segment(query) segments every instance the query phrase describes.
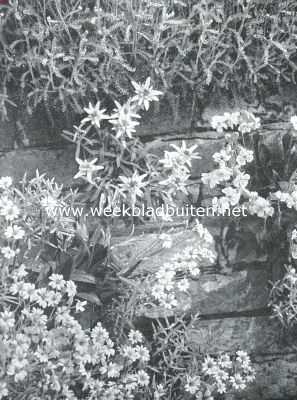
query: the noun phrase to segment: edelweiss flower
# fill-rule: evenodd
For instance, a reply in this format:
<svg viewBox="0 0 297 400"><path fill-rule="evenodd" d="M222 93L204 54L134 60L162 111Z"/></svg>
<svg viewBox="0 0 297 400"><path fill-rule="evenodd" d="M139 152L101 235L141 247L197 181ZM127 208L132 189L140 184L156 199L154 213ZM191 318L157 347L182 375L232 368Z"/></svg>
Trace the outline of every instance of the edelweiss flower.
<svg viewBox="0 0 297 400"><path fill-rule="evenodd" d="M133 204L136 200L137 196L141 197L144 195L143 190L143 188L148 184L145 182L143 182L143 180L147 175L145 174L139 175L137 171L134 171L133 175L131 177L119 176L119 179L123 182L119 184L119 186L123 192L131 195L132 200Z"/></svg>
<svg viewBox="0 0 297 400"><path fill-rule="evenodd" d="M132 134L136 131L135 127L140 123L137 121L133 120L133 118L141 118L135 111L129 102L123 105L123 106L116 101L115 102L117 108L114 113L110 118L110 123L115 126L112 129L116 131L116 137L119 138L125 135L132 139Z"/></svg>
<svg viewBox="0 0 297 400"><path fill-rule="evenodd" d="M145 82L144 84L139 84L132 80L132 84L134 87L136 94L132 99L132 101L136 101L139 107L144 109L147 110L149 109L149 105L151 101L159 101L158 96L162 95L164 93L160 92L162 91L154 90L150 84L151 84L150 77L148 77Z"/></svg>
<svg viewBox="0 0 297 400"><path fill-rule="evenodd" d="M174 167L176 163L175 157L173 156L173 152L165 151L164 154L164 158L160 160L159 159L159 163L163 164L164 168L169 169L175 168Z"/></svg>
<svg viewBox="0 0 297 400"><path fill-rule="evenodd" d="M169 145L175 149L175 152L172 153L176 155L176 161L182 163L180 164L185 164L191 167L191 163L192 159L199 159L201 158L198 152L194 152L198 146L194 145L188 148L186 146L186 142L182 140L182 144L180 148L179 146L173 144Z"/></svg>
<svg viewBox="0 0 297 400"><path fill-rule="evenodd" d="M100 128L100 124L102 120L105 120L111 118L106 114L105 113L106 109L100 109L100 102L98 101L94 107L91 103L89 103L89 107L83 109L89 115L81 121L81 124L86 124L84 123L91 122L93 126L94 125Z"/></svg>
<svg viewBox="0 0 297 400"><path fill-rule="evenodd" d="M176 168L172 170L172 174L168 176L168 178L164 180L159 182L160 185L168 186L169 187L168 192L170 194L174 194L178 191L182 191L183 193L188 194L188 191L186 186L190 177L190 173L189 175L187 168L183 166L177 167L176 165Z"/></svg>
<svg viewBox="0 0 297 400"><path fill-rule="evenodd" d="M103 166L96 166L95 163L97 162L97 158L93 159L92 161L82 160L78 159L76 160L79 165L79 169L78 173L74 176L74 180L75 179L81 178L79 177L86 178L88 182L93 183L94 183L93 178L93 173L104 168Z"/></svg>

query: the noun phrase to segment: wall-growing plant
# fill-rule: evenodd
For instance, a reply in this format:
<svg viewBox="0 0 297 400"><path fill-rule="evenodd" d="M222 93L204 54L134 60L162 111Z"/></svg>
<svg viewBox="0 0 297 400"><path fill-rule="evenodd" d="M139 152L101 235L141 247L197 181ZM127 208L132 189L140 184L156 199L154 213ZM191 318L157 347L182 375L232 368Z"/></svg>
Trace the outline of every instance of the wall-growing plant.
<svg viewBox="0 0 297 400"><path fill-rule="evenodd" d="M295 82L296 62L296 11L294 1L277 2L273 0L262 2L252 1L228 2L220 3L207 0L194 1L164 0L158 2L118 0L105 1L59 0L40 1L10 0L9 5L1 5L1 33L0 38L1 76L1 113L6 117L6 106L19 97L11 95L11 88L19 90L30 114L42 102L50 108L56 105L64 110L73 110L80 113L89 100L95 101L104 97L107 101L116 97L130 95L129 80L139 80L150 75L153 84L167 94L171 99L182 92L201 108L214 89L262 97L264 88L275 89L284 82Z"/></svg>
<svg viewBox="0 0 297 400"><path fill-rule="evenodd" d="M119 399L218 399L226 393L244 390L255 378L255 372L249 356L241 350L228 354L208 355L199 351L190 340L190 333L197 318L183 313L191 308L189 291L190 281L199 277L202 264L215 261L213 238L205 227L198 221L187 228L197 240L154 271L135 273L135 265L125 270L115 262L111 245L108 218L97 218L95 229L75 215L56 212L80 205L86 206L101 198L115 206L114 201L135 206L144 196L144 189L154 192L150 202L182 202L187 193L186 185L191 172L191 161L198 157L195 145L189 148L183 143L181 147L174 145L171 151L165 151L163 159L155 160L132 135L141 109L147 109L151 101L157 101L160 93L151 87L149 78L143 84L132 82L136 94L122 105L118 101L111 116L98 103L94 106L90 103L80 125L70 137L76 143L78 170L76 176L83 184L74 190L64 190L55 181L37 173L32 179L24 178L20 185L15 185L9 176L0 179L0 223L1 243L0 322L1 372L0 399L44 398L62 400L86 398ZM147 307L164 310L162 317L150 322L152 336L141 325L137 328L137 315ZM234 126L240 121L241 130L252 131L260 122L247 112L233 117ZM249 151L241 148L235 160L243 166L252 158ZM96 314L88 326L84 319L89 308L94 306ZM105 139L110 149L117 148L114 154L109 154L104 145ZM159 237L169 247L168 235L164 234ZM169 320L166 315L167 310L177 314ZM185 298L186 307L180 307L180 298ZM139 175L137 168L144 168L144 176ZM232 151L237 152L237 142Z"/></svg>

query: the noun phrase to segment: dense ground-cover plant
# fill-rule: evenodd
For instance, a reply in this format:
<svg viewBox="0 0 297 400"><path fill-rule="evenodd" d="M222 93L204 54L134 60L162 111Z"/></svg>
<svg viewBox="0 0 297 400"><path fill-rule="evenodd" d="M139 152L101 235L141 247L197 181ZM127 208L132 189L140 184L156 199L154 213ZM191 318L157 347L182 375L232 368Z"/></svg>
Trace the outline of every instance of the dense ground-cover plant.
<svg viewBox="0 0 297 400"><path fill-rule="evenodd" d="M144 370L146 364L149 360L148 350L142 345L143 339L141 334L131 331L126 344L122 343L117 346L110 338L108 333L99 322L90 332L85 332L72 314L84 311L85 302L75 301L76 287L72 281L65 281L62 275L51 274L47 286L38 287L28 279L25 265L8 262L7 257L2 261L1 288L0 337L1 349L1 375L0 398L33 399L41 398L56 399L78 399L85 398L94 399L99 397L103 399L118 398L126 399L134 397L135 393L140 393L149 383L149 376Z"/></svg>
<svg viewBox="0 0 297 400"><path fill-rule="evenodd" d="M242 1L235 3L227 1L220 3L209 0L191 1L169 0L154 1L106 0L60 0L38 1L10 0L8 5L1 6L1 27L0 46L1 68L1 96L2 114L6 117L6 106L11 100L10 87L21 88L28 112L32 112L39 103L44 103L51 108L54 104L62 105L62 109L74 110L81 113L86 105L86 99L91 99L93 103L104 96L108 100L130 93L130 79L138 80L150 75L155 85L172 98L182 91L200 104L215 90L224 89L232 93L251 94L260 97L265 88L271 88L272 82L276 82L274 90L283 82L294 82L296 69L296 11L294 1Z"/></svg>
<svg viewBox="0 0 297 400"><path fill-rule="evenodd" d="M155 325L153 341L149 340L133 327L133 318L125 318L112 301L108 308L116 313L116 319L111 322L111 336L99 321L90 329L83 329L75 315L84 312L87 302L79 300L80 295L74 282L53 270L44 271L41 257L35 257L34 263L31 254L32 247L42 249L45 244L64 252L73 247L77 228L73 218L53 220L47 209L62 206L73 200L74 193L63 193L55 182L37 174L31 181L23 180L20 186L15 186L9 176L0 179L1 196L0 200L1 254L0 311L1 380L0 399L36 399L40 398L61 400L90 399L157 399L164 398L177 399L188 398L209 399L225 392L244 389L254 378L253 371L249 358L244 352L237 352L235 356L226 354L217 357L205 356L191 346L187 334L188 328L181 318L174 326ZM211 235L198 223L195 229L200 239L200 253L193 251L191 260L182 259L183 265L178 265L178 273L182 268L190 268L193 274L200 259L211 255L207 243L212 241ZM166 284L162 270L154 277L163 280L167 290L174 294L173 276ZM154 347L152 359L149 351ZM114 329L120 324L123 330ZM55 235L60 239L57 243L54 239ZM179 371L178 376L174 375L174 371ZM177 277L177 286L181 283Z"/></svg>
<svg viewBox="0 0 297 400"><path fill-rule="evenodd" d="M194 324L198 321L197 316L193 316L190 322L186 322L181 318L176 318L173 322L166 319L163 321L156 321L153 328L153 335L151 357L151 363L157 367L153 379L160 397L156 396L154 398L174 399L179 400L186 399L196 399L198 400L207 399L211 400L222 396L226 393L232 393L243 390L255 379L254 372L249 356L243 351L239 351L233 354L222 353L222 354L215 356L201 354L197 349L191 340L191 333Z"/></svg>
<svg viewBox="0 0 297 400"><path fill-rule="evenodd" d="M140 329L150 345L150 360L148 367L150 378L150 387L143 398L149 400L164 399L178 400L187 399L192 400L197 399L204 400L224 399L226 394L242 391L255 379L255 370L250 358L246 352L240 350L228 353L206 354L193 339L193 334L199 333L199 315L180 312L169 317L162 313L162 317L157 317L153 319L144 317L137 301L141 289L136 280L135 285L129 285L123 293L122 297L114 304L109 315L113 314L118 318L115 318L114 330L119 337L130 325L135 329Z"/></svg>

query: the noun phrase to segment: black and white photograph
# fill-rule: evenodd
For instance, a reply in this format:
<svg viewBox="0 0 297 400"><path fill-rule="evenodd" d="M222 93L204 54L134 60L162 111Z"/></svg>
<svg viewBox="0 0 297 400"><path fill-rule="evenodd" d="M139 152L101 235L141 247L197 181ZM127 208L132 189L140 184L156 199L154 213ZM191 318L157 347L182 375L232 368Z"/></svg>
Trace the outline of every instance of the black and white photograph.
<svg viewBox="0 0 297 400"><path fill-rule="evenodd" d="M0 400L297 400L297 0L0 0Z"/></svg>

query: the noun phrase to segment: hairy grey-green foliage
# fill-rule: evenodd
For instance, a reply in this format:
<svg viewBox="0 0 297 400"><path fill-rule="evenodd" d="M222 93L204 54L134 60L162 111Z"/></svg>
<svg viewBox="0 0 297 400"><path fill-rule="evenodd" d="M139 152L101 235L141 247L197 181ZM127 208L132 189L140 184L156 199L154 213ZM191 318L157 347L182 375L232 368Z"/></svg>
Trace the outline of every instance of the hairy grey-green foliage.
<svg viewBox="0 0 297 400"><path fill-rule="evenodd" d="M252 1L172 0L145 1L127 0L10 0L10 6L2 6L0 45L0 78L1 83L0 102L3 116L6 117L6 106L15 98L10 97L14 87L20 91L29 113L33 111L39 103L44 103L51 108L55 106L80 113L88 101L100 98L110 99L128 95L130 79L139 80L150 75L154 86L165 92L171 99L182 93L201 104L214 91L221 89L260 97L266 87L275 88L284 81L295 82L296 61L297 21L294 1Z"/></svg>

